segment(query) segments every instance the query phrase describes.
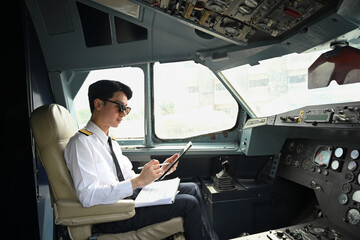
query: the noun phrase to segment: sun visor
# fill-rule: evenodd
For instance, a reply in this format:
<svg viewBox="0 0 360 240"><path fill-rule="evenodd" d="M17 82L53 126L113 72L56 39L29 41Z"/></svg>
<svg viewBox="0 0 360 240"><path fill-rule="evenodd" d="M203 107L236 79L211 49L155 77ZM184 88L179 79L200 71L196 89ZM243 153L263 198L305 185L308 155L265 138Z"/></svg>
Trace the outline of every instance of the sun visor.
<svg viewBox="0 0 360 240"><path fill-rule="evenodd" d="M322 54L308 69L308 88L310 89L326 87L334 80L339 85L355 83L360 82L360 50L349 46L347 43L335 44L333 50Z"/></svg>

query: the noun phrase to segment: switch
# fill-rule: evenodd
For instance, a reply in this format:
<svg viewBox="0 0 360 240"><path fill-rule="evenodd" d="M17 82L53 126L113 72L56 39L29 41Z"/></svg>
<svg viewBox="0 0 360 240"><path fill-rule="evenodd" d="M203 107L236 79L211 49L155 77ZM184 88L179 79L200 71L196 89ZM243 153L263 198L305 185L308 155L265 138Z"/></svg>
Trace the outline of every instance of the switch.
<svg viewBox="0 0 360 240"><path fill-rule="evenodd" d="M284 232L282 231L277 231L276 234L278 238L282 238L284 234Z"/></svg>
<svg viewBox="0 0 360 240"><path fill-rule="evenodd" d="M333 120L336 121L341 122L345 122L349 121L349 118L344 114L334 114Z"/></svg>

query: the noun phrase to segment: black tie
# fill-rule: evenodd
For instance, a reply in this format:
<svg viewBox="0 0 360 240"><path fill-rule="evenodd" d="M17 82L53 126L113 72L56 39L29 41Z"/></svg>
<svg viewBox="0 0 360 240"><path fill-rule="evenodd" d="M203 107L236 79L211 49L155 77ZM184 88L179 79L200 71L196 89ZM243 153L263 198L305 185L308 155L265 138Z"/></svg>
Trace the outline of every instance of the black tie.
<svg viewBox="0 0 360 240"><path fill-rule="evenodd" d="M110 138L109 136L108 141L110 148L112 157L115 164L118 179L120 182L125 180L124 179L124 178L121 170L117 159L115 154L113 150L111 136Z"/></svg>

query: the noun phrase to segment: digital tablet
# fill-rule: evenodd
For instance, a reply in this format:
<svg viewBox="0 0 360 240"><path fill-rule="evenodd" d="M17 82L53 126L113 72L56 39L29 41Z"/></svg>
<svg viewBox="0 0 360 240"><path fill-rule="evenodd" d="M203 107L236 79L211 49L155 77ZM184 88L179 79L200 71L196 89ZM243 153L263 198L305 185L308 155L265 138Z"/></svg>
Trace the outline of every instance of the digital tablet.
<svg viewBox="0 0 360 240"><path fill-rule="evenodd" d="M190 148L192 146L192 142L190 140L184 148L183 148L179 154L178 158L171 164L159 179L158 179L159 181L164 179L166 175L170 170L186 153Z"/></svg>

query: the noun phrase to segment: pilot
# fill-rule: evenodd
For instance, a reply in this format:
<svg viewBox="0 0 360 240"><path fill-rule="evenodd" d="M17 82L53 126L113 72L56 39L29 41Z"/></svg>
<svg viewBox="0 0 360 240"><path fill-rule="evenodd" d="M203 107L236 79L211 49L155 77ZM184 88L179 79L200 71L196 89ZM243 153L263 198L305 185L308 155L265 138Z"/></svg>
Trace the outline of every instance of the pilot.
<svg viewBox="0 0 360 240"><path fill-rule="evenodd" d="M129 114L131 109L128 105L128 101L132 96L132 91L128 86L117 81L109 80L100 80L90 85L88 91L89 102L92 115L85 128L76 133L67 144L64 154L67 166L72 176L77 195L82 205L86 207L102 204L109 204L114 203L121 199L128 198L135 199L141 188L159 178L169 165L160 166L159 161L154 159L146 163L140 174L136 174L132 169L132 164L128 158L122 154L121 148L115 140L111 138L109 131L110 127L117 127L125 116ZM135 216L127 220L98 224L94 227L101 233L115 233L131 231L156 223L165 221L175 217L183 217L184 223L185 239L218 239L217 235L209 221L199 188L195 183L180 183L179 191L173 204L137 208ZM171 164L179 156L175 154L164 161ZM176 170L176 165L167 173L169 174Z"/></svg>

